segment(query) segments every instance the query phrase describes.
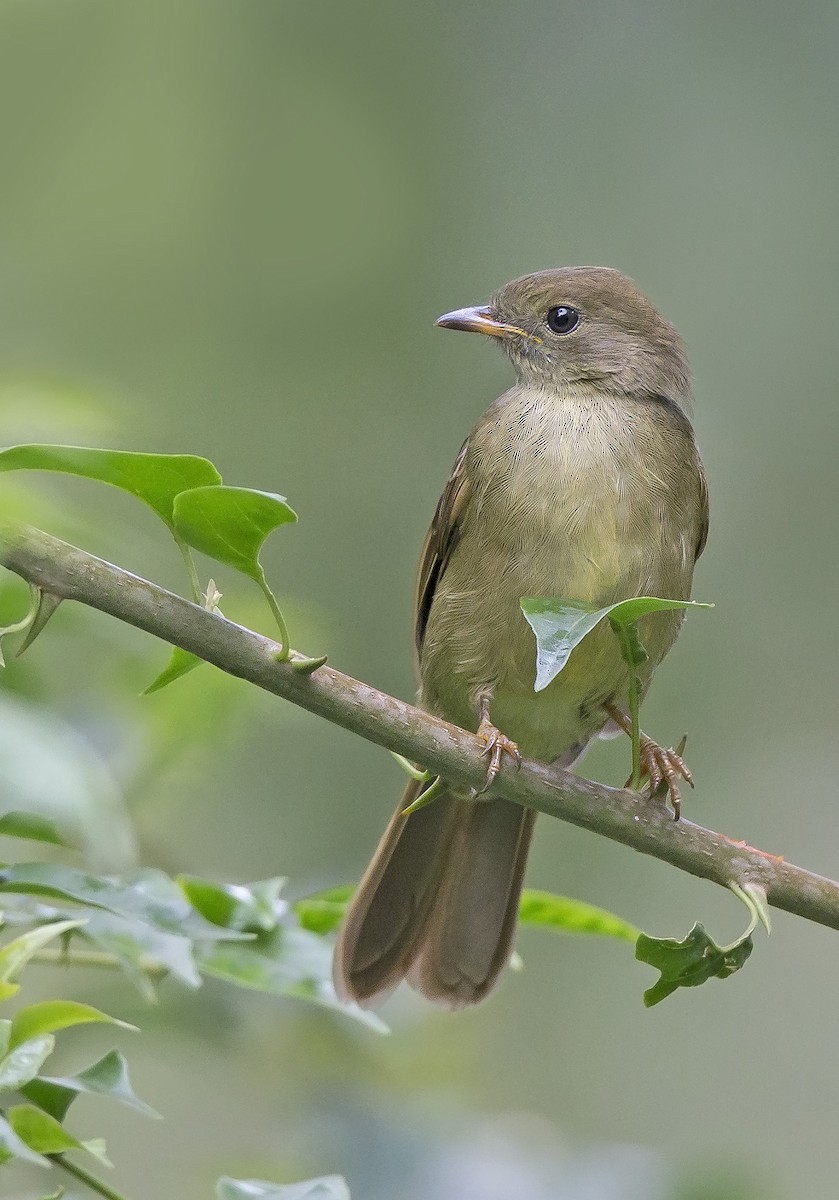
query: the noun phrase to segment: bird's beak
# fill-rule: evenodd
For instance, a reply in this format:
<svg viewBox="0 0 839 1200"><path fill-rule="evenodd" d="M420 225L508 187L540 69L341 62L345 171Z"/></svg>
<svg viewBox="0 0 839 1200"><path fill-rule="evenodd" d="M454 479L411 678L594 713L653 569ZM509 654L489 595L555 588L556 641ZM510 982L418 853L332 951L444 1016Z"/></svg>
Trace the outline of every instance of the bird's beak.
<svg viewBox="0 0 839 1200"><path fill-rule="evenodd" d="M436 325L445 328L480 333L501 339L513 336L531 337L525 331L515 326L498 321L491 307L468 307L447 313L437 318Z"/></svg>

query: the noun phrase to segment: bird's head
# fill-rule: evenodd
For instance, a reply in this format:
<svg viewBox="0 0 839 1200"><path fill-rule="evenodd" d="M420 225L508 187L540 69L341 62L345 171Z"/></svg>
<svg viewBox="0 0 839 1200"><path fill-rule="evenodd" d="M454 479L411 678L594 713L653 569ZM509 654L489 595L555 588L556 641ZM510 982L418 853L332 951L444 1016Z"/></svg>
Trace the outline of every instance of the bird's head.
<svg viewBox="0 0 839 1200"><path fill-rule="evenodd" d="M521 379L560 391L587 389L630 395L659 394L684 404L689 392L688 368L680 336L626 276L611 268L582 266L547 270L520 277L501 288L485 306L460 309L441 316L436 323L443 327L482 333L500 339Z"/></svg>

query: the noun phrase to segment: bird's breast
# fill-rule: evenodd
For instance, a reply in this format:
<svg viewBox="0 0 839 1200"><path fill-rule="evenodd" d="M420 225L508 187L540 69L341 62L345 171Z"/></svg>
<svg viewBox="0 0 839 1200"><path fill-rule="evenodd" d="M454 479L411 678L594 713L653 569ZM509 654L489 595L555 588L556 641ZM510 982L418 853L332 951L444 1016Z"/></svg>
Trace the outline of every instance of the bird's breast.
<svg viewBox="0 0 839 1200"><path fill-rule="evenodd" d="M557 594L554 589L561 584L563 597L591 603L607 603L631 593L626 587L643 579L665 543L675 480L667 478L665 441L645 413L636 413L618 401L604 396L588 402L527 391L497 409L475 434L469 467L474 484L472 521L475 529L476 553L494 553L502 560L503 575L532 589L528 594Z"/></svg>

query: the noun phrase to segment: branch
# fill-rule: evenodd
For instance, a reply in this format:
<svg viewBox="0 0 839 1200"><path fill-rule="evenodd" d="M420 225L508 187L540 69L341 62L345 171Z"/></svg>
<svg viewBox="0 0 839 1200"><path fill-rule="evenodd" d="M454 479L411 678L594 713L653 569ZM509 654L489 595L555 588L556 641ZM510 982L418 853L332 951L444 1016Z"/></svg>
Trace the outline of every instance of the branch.
<svg viewBox="0 0 839 1200"><path fill-rule="evenodd" d="M487 777L483 743L477 737L329 667L321 666L307 674L313 663L294 651L287 662L276 661L277 643L36 529L16 527L0 531L0 562L26 580L58 598L79 601L194 654L231 675L239 677L431 770L457 785L479 789ZM750 883L764 887L770 905L839 930L839 884L686 820L675 823L664 807L632 792L611 788L579 777L558 767L527 761L518 769L506 763L493 786L493 793L611 839L725 887Z"/></svg>

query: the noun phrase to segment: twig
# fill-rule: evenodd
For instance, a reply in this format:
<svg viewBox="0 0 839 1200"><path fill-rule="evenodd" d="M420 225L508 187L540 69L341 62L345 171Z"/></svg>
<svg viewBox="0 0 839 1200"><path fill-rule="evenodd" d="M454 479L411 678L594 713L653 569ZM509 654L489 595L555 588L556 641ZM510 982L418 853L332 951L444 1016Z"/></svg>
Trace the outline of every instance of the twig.
<svg viewBox="0 0 839 1200"><path fill-rule="evenodd" d="M56 596L98 609L198 656L230 674L243 679L417 763L457 785L480 790L486 779L485 745L477 737L325 665L306 675L294 669L295 653L285 662L276 661L277 643L36 529L8 526L0 532L0 563ZM493 787L493 793L607 837L721 886L757 884L764 888L770 905L839 930L839 883L791 865L779 858L685 820L674 823L664 806L629 791L610 788L576 776L563 769L526 760L519 769L504 765Z"/></svg>

